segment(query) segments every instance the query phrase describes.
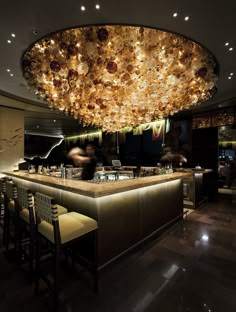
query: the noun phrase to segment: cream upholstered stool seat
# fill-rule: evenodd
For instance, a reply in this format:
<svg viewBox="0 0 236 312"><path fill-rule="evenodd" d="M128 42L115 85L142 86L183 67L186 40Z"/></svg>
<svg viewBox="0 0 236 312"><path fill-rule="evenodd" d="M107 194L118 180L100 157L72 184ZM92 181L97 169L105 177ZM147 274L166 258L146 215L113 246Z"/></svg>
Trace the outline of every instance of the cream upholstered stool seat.
<svg viewBox="0 0 236 312"><path fill-rule="evenodd" d="M58 220L61 240L61 244L64 244L84 235L92 231L97 229L97 222L93 219L81 214L74 212L70 212L65 214L58 216ZM38 226L39 233L46 237L48 240L54 244L54 230L53 225L48 222L43 220Z"/></svg>
<svg viewBox="0 0 236 312"><path fill-rule="evenodd" d="M59 271L60 252L64 249L71 250L73 255L74 248L77 241L81 239L90 233L94 235L94 260L92 265L90 265L90 270L93 272L95 289L97 288L97 222L93 219L84 215L74 212L70 212L59 216L59 210L53 198L40 193L35 193L35 205L37 234L38 234L49 242L51 243L54 263L53 270L53 285L51 285L53 289L54 308L56 309L58 305L58 287L57 283ZM40 252L39 254L40 247L39 245L40 241L38 235L37 239L36 250L36 260L35 289L37 294L39 287L39 282L40 278L44 279L47 285L51 283L44 277L42 275L40 268Z"/></svg>
<svg viewBox="0 0 236 312"><path fill-rule="evenodd" d="M3 205L4 205L5 198L3 193L0 193L0 204Z"/></svg>
<svg viewBox="0 0 236 312"><path fill-rule="evenodd" d="M11 199L10 199L7 206L9 211L14 214L15 212L16 205L15 207L15 201Z"/></svg>

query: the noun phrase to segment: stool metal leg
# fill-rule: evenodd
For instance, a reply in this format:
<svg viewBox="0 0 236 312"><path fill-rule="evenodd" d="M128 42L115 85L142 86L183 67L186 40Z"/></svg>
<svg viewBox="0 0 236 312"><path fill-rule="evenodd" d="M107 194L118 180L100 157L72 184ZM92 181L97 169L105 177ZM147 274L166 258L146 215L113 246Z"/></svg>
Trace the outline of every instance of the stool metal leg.
<svg viewBox="0 0 236 312"><path fill-rule="evenodd" d="M16 241L17 239L17 265L19 269L21 268L23 252L22 243L22 236L23 226L21 220L18 220L19 224L18 225L18 231Z"/></svg>
<svg viewBox="0 0 236 312"><path fill-rule="evenodd" d="M7 208L6 210L6 219L5 232L6 230L5 235L5 243L6 249L7 255L9 251L10 237L10 214Z"/></svg>
<svg viewBox="0 0 236 312"><path fill-rule="evenodd" d="M53 269L54 273L54 277L53 292L53 299L54 309L56 312L59 304L58 283L59 272L60 256L60 250L59 246L55 245L54 248L54 264L53 262L54 267Z"/></svg>
<svg viewBox="0 0 236 312"><path fill-rule="evenodd" d="M34 285L35 283L34 289L35 295L38 295L39 291L40 273L40 253L39 240L39 236L37 231L35 239L36 244L35 253L35 264L34 281Z"/></svg>
<svg viewBox="0 0 236 312"><path fill-rule="evenodd" d="M95 230L94 233L94 249L93 270L94 286L94 292L97 293L98 291L99 286L98 283L98 230Z"/></svg>
<svg viewBox="0 0 236 312"><path fill-rule="evenodd" d="M5 199L4 207L4 211L3 226L3 245L6 246L6 237L7 227L6 229L7 221L7 211L6 206L7 208L6 204L7 206L7 202Z"/></svg>

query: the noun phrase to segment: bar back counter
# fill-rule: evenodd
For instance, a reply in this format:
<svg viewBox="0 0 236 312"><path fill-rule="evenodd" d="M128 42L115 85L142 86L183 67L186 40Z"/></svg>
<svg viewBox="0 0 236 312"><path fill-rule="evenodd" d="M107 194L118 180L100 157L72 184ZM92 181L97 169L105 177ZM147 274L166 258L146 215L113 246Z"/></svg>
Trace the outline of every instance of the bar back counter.
<svg viewBox="0 0 236 312"><path fill-rule="evenodd" d="M99 267L101 268L146 239L155 234L166 225L183 217L183 178L189 175L190 173L175 172L170 174L151 176L133 179L103 183L95 183L84 181L65 179L19 171L20 172L4 172L6 176L11 177L16 184L30 189L34 192L40 192L53 197L57 203L65 207L70 211L75 211L93 218L98 221L98 255Z"/></svg>

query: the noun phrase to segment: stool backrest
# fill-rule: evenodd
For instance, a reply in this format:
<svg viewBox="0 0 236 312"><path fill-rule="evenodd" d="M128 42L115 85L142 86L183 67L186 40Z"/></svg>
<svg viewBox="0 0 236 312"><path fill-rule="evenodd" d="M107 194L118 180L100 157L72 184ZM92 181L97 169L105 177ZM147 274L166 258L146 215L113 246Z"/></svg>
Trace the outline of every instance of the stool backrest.
<svg viewBox="0 0 236 312"><path fill-rule="evenodd" d="M25 208L29 210L29 218L30 230L33 232L36 221L34 207L34 198L32 193L30 189L24 187L18 186L17 189L17 194L18 198L17 199L17 203L19 211Z"/></svg>
<svg viewBox="0 0 236 312"><path fill-rule="evenodd" d="M4 194L6 191L6 183L5 179L1 178L0 181L0 193Z"/></svg>
<svg viewBox="0 0 236 312"><path fill-rule="evenodd" d="M7 180L6 185L6 195L9 200L13 200L17 199L17 186L12 182L8 182Z"/></svg>
<svg viewBox="0 0 236 312"><path fill-rule="evenodd" d="M53 224L53 222L58 221L58 211L57 206L53 198L38 192L35 195L35 205L36 213L39 218L44 220L51 224Z"/></svg>
<svg viewBox="0 0 236 312"><path fill-rule="evenodd" d="M24 187L18 186L17 189L17 194L18 198L17 198L19 206L22 208L33 209L33 195L30 189Z"/></svg>

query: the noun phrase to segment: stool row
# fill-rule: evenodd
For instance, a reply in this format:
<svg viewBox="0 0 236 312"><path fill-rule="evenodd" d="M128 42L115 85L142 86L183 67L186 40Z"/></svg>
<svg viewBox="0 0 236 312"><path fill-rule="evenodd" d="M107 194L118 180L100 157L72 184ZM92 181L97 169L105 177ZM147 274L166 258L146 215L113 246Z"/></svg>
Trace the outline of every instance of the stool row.
<svg viewBox="0 0 236 312"><path fill-rule="evenodd" d="M3 244L6 250L6 254L13 253L18 267L22 268L23 263L27 262L29 270L29 275L34 285L35 294L38 294L40 279L44 280L52 292L54 308L57 309L59 296L58 287L58 279L61 255L63 253L67 262L69 257L72 259L72 266L76 260L86 266L93 276L94 286L94 291L97 291L98 287L97 252L98 248L97 231L98 233L97 222L91 218L76 212L68 212L67 208L58 205L53 198L38 192L34 194L30 189L17 185L12 181L7 178L0 178L0 220L3 227ZM46 255L50 255L53 263L52 270L53 281L51 284L42 271L41 265ZM89 248L90 252L88 257L80 256L78 247L79 241L85 240L90 238Z"/></svg>

